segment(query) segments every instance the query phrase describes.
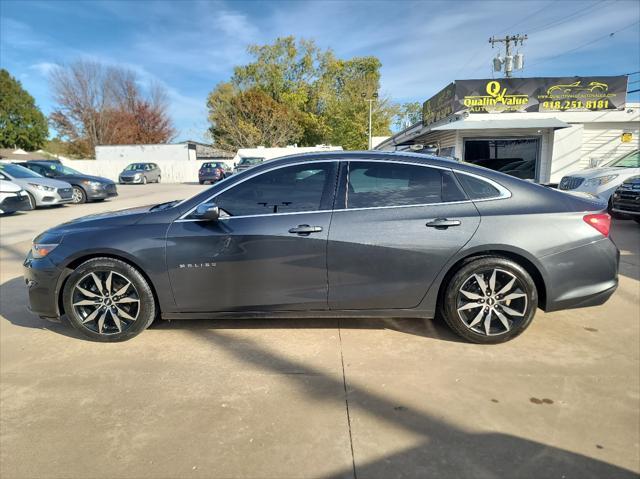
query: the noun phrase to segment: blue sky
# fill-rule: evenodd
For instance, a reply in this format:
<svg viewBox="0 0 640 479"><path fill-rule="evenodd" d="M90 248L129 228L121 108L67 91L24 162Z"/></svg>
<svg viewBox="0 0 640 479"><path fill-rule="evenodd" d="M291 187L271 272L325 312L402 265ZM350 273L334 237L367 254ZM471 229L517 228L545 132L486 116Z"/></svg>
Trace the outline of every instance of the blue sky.
<svg viewBox="0 0 640 479"><path fill-rule="evenodd" d="M138 72L143 83L160 82L168 89L171 114L179 131L179 139L202 139L207 126L205 99L216 83L229 79L233 66L248 61L246 45L269 43L279 36L293 35L315 40L321 47L333 49L339 57L374 55L382 60L382 91L396 101L423 101L454 79L491 78L490 61L494 53L487 41L492 34L529 33L529 39L522 50L525 54L525 70L519 76L614 75L640 71L640 2L636 0L498 1L322 1L276 1L272 2L206 1L35 1L0 0L0 65L21 81L46 114L53 107L47 79L50 66L83 58L127 66Z"/></svg>

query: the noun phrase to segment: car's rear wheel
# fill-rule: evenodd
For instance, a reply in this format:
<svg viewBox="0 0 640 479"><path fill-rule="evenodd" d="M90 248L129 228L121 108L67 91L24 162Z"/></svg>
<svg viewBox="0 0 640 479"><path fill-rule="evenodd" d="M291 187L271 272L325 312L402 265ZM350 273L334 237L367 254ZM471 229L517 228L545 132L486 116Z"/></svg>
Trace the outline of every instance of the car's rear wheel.
<svg viewBox="0 0 640 479"><path fill-rule="evenodd" d="M84 190L80 187L76 186L73 186L72 193L72 203L77 204L85 203L87 200L86 194Z"/></svg>
<svg viewBox="0 0 640 479"><path fill-rule="evenodd" d="M534 282L526 270L514 261L501 257L488 256L472 260L464 264L451 278L441 300L441 311L446 322L453 331L465 339L476 343L493 344L507 341L521 334L530 324L534 317L538 302L537 290Z"/></svg>
<svg viewBox="0 0 640 479"><path fill-rule="evenodd" d="M161 182L161 178L160 174L157 178L157 183L160 183Z"/></svg>
<svg viewBox="0 0 640 479"><path fill-rule="evenodd" d="M85 336L93 340L104 342L122 341L134 337L148 327L154 320L156 311L153 293L148 283L138 270L126 263L116 259L102 257L91 259L81 264L68 278L63 291L63 304L70 323Z"/></svg>

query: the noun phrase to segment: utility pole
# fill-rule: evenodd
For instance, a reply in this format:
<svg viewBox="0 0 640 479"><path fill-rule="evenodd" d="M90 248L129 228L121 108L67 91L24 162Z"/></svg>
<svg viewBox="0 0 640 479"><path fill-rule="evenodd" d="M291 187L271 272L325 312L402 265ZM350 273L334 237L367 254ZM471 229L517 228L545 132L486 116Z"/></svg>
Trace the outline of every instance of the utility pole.
<svg viewBox="0 0 640 479"><path fill-rule="evenodd" d="M365 100L365 101L369 102L368 135L368 149L371 150L372 148L372 104L376 101L378 97L377 91L372 94L372 98L366 98L367 94L363 92L362 96Z"/></svg>
<svg viewBox="0 0 640 479"><path fill-rule="evenodd" d="M508 35L503 38L490 37L489 42L494 48L496 43L505 43L505 55L504 59L498 54L493 60L494 71L500 72L504 65L504 73L506 78L512 78L512 70L521 70L524 66L524 55L519 52L514 56L512 54L512 45L517 47L518 43L522 46L524 41L528 39L527 35L515 34L517 35Z"/></svg>

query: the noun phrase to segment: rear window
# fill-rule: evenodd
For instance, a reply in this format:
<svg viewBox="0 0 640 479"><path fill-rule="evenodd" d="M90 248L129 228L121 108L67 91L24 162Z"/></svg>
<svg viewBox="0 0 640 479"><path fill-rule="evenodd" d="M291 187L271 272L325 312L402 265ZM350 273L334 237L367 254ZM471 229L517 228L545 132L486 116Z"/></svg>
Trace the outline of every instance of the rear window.
<svg viewBox="0 0 640 479"><path fill-rule="evenodd" d="M495 198L501 196L501 192L495 187L488 182L475 177L460 173L456 173L456 176L470 199L482 199Z"/></svg>

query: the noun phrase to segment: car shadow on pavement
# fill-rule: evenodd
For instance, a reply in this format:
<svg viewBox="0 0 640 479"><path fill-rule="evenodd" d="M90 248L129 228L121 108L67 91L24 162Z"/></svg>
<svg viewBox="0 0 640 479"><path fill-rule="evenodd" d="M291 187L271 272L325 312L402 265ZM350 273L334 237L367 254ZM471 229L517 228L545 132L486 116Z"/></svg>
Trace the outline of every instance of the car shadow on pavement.
<svg viewBox="0 0 640 479"><path fill-rule="evenodd" d="M152 325L153 329L186 330L281 329L359 329L390 330L422 337L457 342L463 342L450 331L442 321L410 318L302 318L280 319L257 319L253 318L239 319L194 320L175 320L171 321L157 320ZM22 278L16 277L0 285L0 314L13 324L22 327L44 329L78 339L87 340L69 324L64 316L59 324L43 319L28 311L27 289ZM6 298L12 298L11 303Z"/></svg>
<svg viewBox="0 0 640 479"><path fill-rule="evenodd" d="M29 328L48 330L62 335L83 340L87 340L77 331L64 319L59 323L46 320L39 317L29 311L27 306L28 302L26 286L22 277L16 277L0 285L0 315L5 318L14 325Z"/></svg>
<svg viewBox="0 0 640 479"><path fill-rule="evenodd" d="M251 368L284 375L307 399L311 407L318 402L334 401L341 405L346 405L345 425L349 430L349 436L354 438L350 452L353 465L327 476L333 478L359 477L404 478L446 477L457 478L526 478L571 477L583 479L596 478L637 478L636 473L591 457L516 436L497 432L476 432L465 430L439 417L410 408L374 392L371 387L364 387L350 381L348 366L342 379L332 377L313 367L296 362L244 336L238 338L223 331L195 329L191 333L197 338L227 353ZM359 445L370 446L374 432L364 430L368 422L366 416L373 417L376 423L385 422L385 430L401 429L418 437L417 445L379 458L379 450L375 445L377 460L359 461L359 454L372 456L372 451L361 450ZM486 397L478 397L476 410L469 410L470 414L482 414L481 407L501 407ZM533 409L526 419L533 424L540 420ZM425 408L446 408L447 404L431 404L425 399ZM594 443L594 453L603 446ZM343 390L344 394L327 393ZM468 395L474 391L467 391L465 399L469 401ZM393 364L387 372L393 373ZM286 374L294 370L297 374Z"/></svg>

